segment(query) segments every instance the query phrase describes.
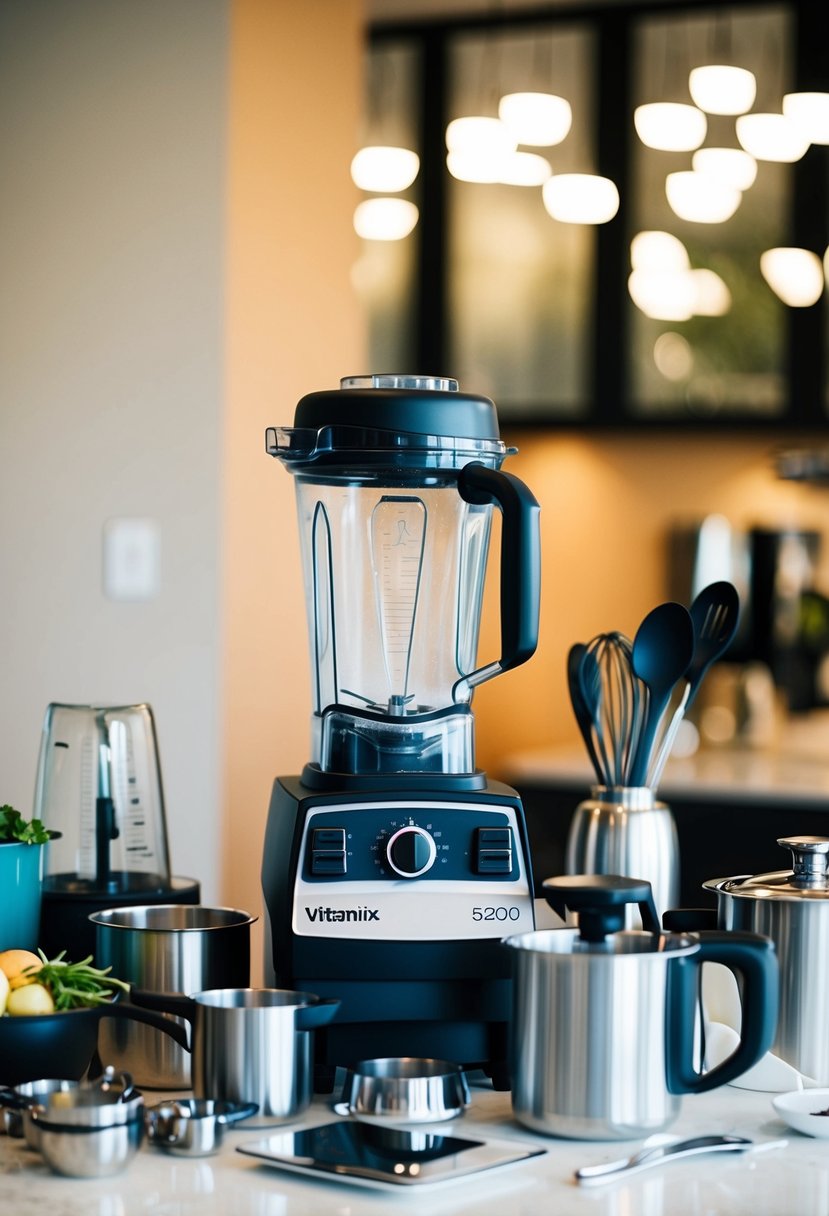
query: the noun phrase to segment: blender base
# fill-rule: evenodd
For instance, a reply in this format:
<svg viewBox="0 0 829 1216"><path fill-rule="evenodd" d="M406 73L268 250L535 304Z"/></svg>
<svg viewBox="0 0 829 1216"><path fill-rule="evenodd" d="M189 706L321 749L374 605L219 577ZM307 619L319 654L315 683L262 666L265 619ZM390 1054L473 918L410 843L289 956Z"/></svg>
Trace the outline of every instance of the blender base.
<svg viewBox="0 0 829 1216"><path fill-rule="evenodd" d="M532 881L523 812L517 794L507 786L484 782L483 788L459 788L445 775L439 788L414 788L405 778L389 779L383 788L312 791L296 777L275 780L266 833L262 875L266 909L266 974L279 986L339 999L343 1003L333 1024L315 1034L315 1083L320 1092L330 1092L335 1070L371 1057L404 1056L439 1058L490 1074L496 1088L508 1088L507 1041L512 999L511 960L501 938L534 928ZM421 849L427 836L434 844L433 860L418 874L406 875L393 864L394 839L409 834Z"/></svg>

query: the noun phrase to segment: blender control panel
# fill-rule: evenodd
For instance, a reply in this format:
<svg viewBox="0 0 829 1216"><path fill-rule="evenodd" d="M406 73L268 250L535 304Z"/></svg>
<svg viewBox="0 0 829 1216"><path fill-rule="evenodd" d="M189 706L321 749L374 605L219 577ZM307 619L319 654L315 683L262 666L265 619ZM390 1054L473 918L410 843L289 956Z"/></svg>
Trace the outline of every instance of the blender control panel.
<svg viewBox="0 0 829 1216"><path fill-rule="evenodd" d="M420 808L409 810L362 809L345 812L341 808L336 811L316 811L307 820L303 858L303 877L309 881L342 878L361 880L430 878L446 881L484 876L508 881L519 876L516 838L509 816L504 811L433 808Z"/></svg>
<svg viewBox="0 0 829 1216"><path fill-rule="evenodd" d="M362 803L310 809L303 826L294 894L294 931L302 935L417 938L427 932L445 939L463 936L497 936L534 928L533 902L517 816L513 807L473 803Z"/></svg>

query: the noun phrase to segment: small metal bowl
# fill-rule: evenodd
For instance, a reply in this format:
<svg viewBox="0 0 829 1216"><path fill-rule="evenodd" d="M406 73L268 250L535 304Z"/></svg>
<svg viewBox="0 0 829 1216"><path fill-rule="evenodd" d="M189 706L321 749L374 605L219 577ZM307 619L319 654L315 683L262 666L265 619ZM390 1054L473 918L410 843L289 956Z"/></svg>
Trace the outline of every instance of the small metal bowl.
<svg viewBox="0 0 829 1216"><path fill-rule="evenodd" d="M29 1109L34 1107L44 1109L46 1101L51 1094L77 1089L79 1085L79 1081L59 1079L40 1079L22 1083L9 1089L0 1091L0 1103L3 1107L2 1115L3 1125L7 1134L13 1137L21 1138L25 1136L31 1147L37 1147L29 1133L30 1122L27 1116Z"/></svg>
<svg viewBox="0 0 829 1216"><path fill-rule="evenodd" d="M81 1178L102 1178L119 1174L124 1170L136 1154L144 1135L144 1118L100 1127L49 1122L38 1110L31 1110L29 1117L37 1135L38 1148L46 1162L53 1171L63 1176Z"/></svg>
<svg viewBox="0 0 829 1216"><path fill-rule="evenodd" d="M165 1101L148 1108L145 1115L146 1132L150 1142L176 1155L193 1156L207 1156L219 1151L228 1125L256 1114L259 1108L255 1103L245 1104L202 1099Z"/></svg>
<svg viewBox="0 0 829 1216"><path fill-rule="evenodd" d="M341 1102L334 1108L339 1112L357 1117L412 1123L440 1122L456 1118L462 1114L470 1101L468 1085L463 1069L459 1065L444 1060L413 1057L395 1057L360 1061L347 1072Z"/></svg>

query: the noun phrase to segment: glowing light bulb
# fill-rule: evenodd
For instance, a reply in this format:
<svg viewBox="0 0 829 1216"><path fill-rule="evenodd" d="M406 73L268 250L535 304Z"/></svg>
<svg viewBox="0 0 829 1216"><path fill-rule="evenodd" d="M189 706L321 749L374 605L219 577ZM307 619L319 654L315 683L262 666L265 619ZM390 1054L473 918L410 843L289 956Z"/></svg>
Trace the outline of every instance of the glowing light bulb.
<svg viewBox="0 0 829 1216"><path fill-rule="evenodd" d="M798 129L811 143L823 145L829 144L829 92L798 92L784 95L782 106L784 116L793 122Z"/></svg>
<svg viewBox="0 0 829 1216"><path fill-rule="evenodd" d="M517 148L517 141L506 125L499 118L480 116L466 116L451 121L446 128L446 147L451 152L489 152L493 154L512 152Z"/></svg>
<svg viewBox="0 0 829 1216"><path fill-rule="evenodd" d="M708 174L716 180L742 191L748 189L754 183L757 173L757 161L746 151L733 148L707 147L696 151L692 158L692 167L695 172Z"/></svg>
<svg viewBox="0 0 829 1216"><path fill-rule="evenodd" d="M358 150L351 163L351 175L354 182L360 189L371 192L386 193L394 193L404 190L412 184L419 170L419 158L415 152L401 147L381 146L368 146Z"/></svg>
<svg viewBox="0 0 829 1216"><path fill-rule="evenodd" d="M751 109L756 95L756 79L749 70L727 65L705 65L691 70L689 77L689 90L694 103L704 112L720 115L735 115L744 113Z"/></svg>
<svg viewBox="0 0 829 1216"><path fill-rule="evenodd" d="M688 221L706 223L720 223L729 219L739 207L742 197L741 192L733 187L718 182L708 175L691 171L682 171L667 175L665 188L668 202L675 214Z"/></svg>
<svg viewBox="0 0 829 1216"><path fill-rule="evenodd" d="M360 237L367 240L393 241L402 239L409 235L416 225L418 218L418 208L412 203L406 200L397 198L373 198L361 202L356 208L353 219L354 227Z"/></svg>
<svg viewBox="0 0 829 1216"><path fill-rule="evenodd" d="M618 189L611 180L600 176L587 174L559 174L550 178L542 187L542 196L544 207L553 218L561 222L585 224L598 224L608 222L617 213L619 205Z"/></svg>
<svg viewBox="0 0 829 1216"><path fill-rule="evenodd" d="M533 187L541 186L552 176L552 169L548 161L543 157L537 154L520 151L516 151L503 158L500 164L498 182L509 185Z"/></svg>
<svg viewBox="0 0 829 1216"><path fill-rule="evenodd" d="M792 307L809 307L819 299L824 287L823 265L817 254L803 248L779 247L765 251L760 257L760 269L765 280L783 302Z"/></svg>
<svg viewBox="0 0 829 1216"><path fill-rule="evenodd" d="M753 113L739 116L735 124L737 137L741 146L756 159L787 163L792 163L798 160L805 154L810 142L793 120L782 114L764 113Z"/></svg>
<svg viewBox="0 0 829 1216"><path fill-rule="evenodd" d="M680 103L650 103L638 106L634 112L634 125L641 141L649 148L672 151L692 151L701 145L707 133L707 121L704 113L696 107Z"/></svg>
<svg viewBox="0 0 829 1216"><path fill-rule="evenodd" d="M631 242L631 265L633 269L647 269L663 271L678 271L688 269L690 264L686 248L681 240L668 232L652 230L646 230L635 235Z"/></svg>
<svg viewBox="0 0 829 1216"><path fill-rule="evenodd" d="M648 317L659 320L685 321L693 315L695 299L694 287L687 271L681 270L634 269L628 278L628 291L635 305Z"/></svg>
<svg viewBox="0 0 829 1216"><path fill-rule="evenodd" d="M570 130L572 119L571 105L565 99L552 94L537 92L518 92L503 96L499 103L499 117L514 135L517 143L532 146L551 146L562 142Z"/></svg>

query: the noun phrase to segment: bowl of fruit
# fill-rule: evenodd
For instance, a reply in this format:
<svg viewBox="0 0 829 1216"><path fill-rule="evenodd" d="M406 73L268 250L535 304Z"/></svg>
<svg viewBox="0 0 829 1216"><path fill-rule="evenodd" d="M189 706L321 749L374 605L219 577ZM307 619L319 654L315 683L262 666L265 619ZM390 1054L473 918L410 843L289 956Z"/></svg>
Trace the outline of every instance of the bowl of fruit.
<svg viewBox="0 0 829 1216"><path fill-rule="evenodd" d="M68 1080L78 1080L86 1074L96 1050L99 1023L103 1017L126 1018L151 1025L175 1038L183 1047L187 1048L187 1031L164 1016L133 1005L124 999L129 993L129 985L109 974L109 970L95 967L91 956L79 962L67 961L64 951L50 961L43 953L13 948L0 952L0 1083L11 1086L45 1077L58 1077Z"/></svg>

